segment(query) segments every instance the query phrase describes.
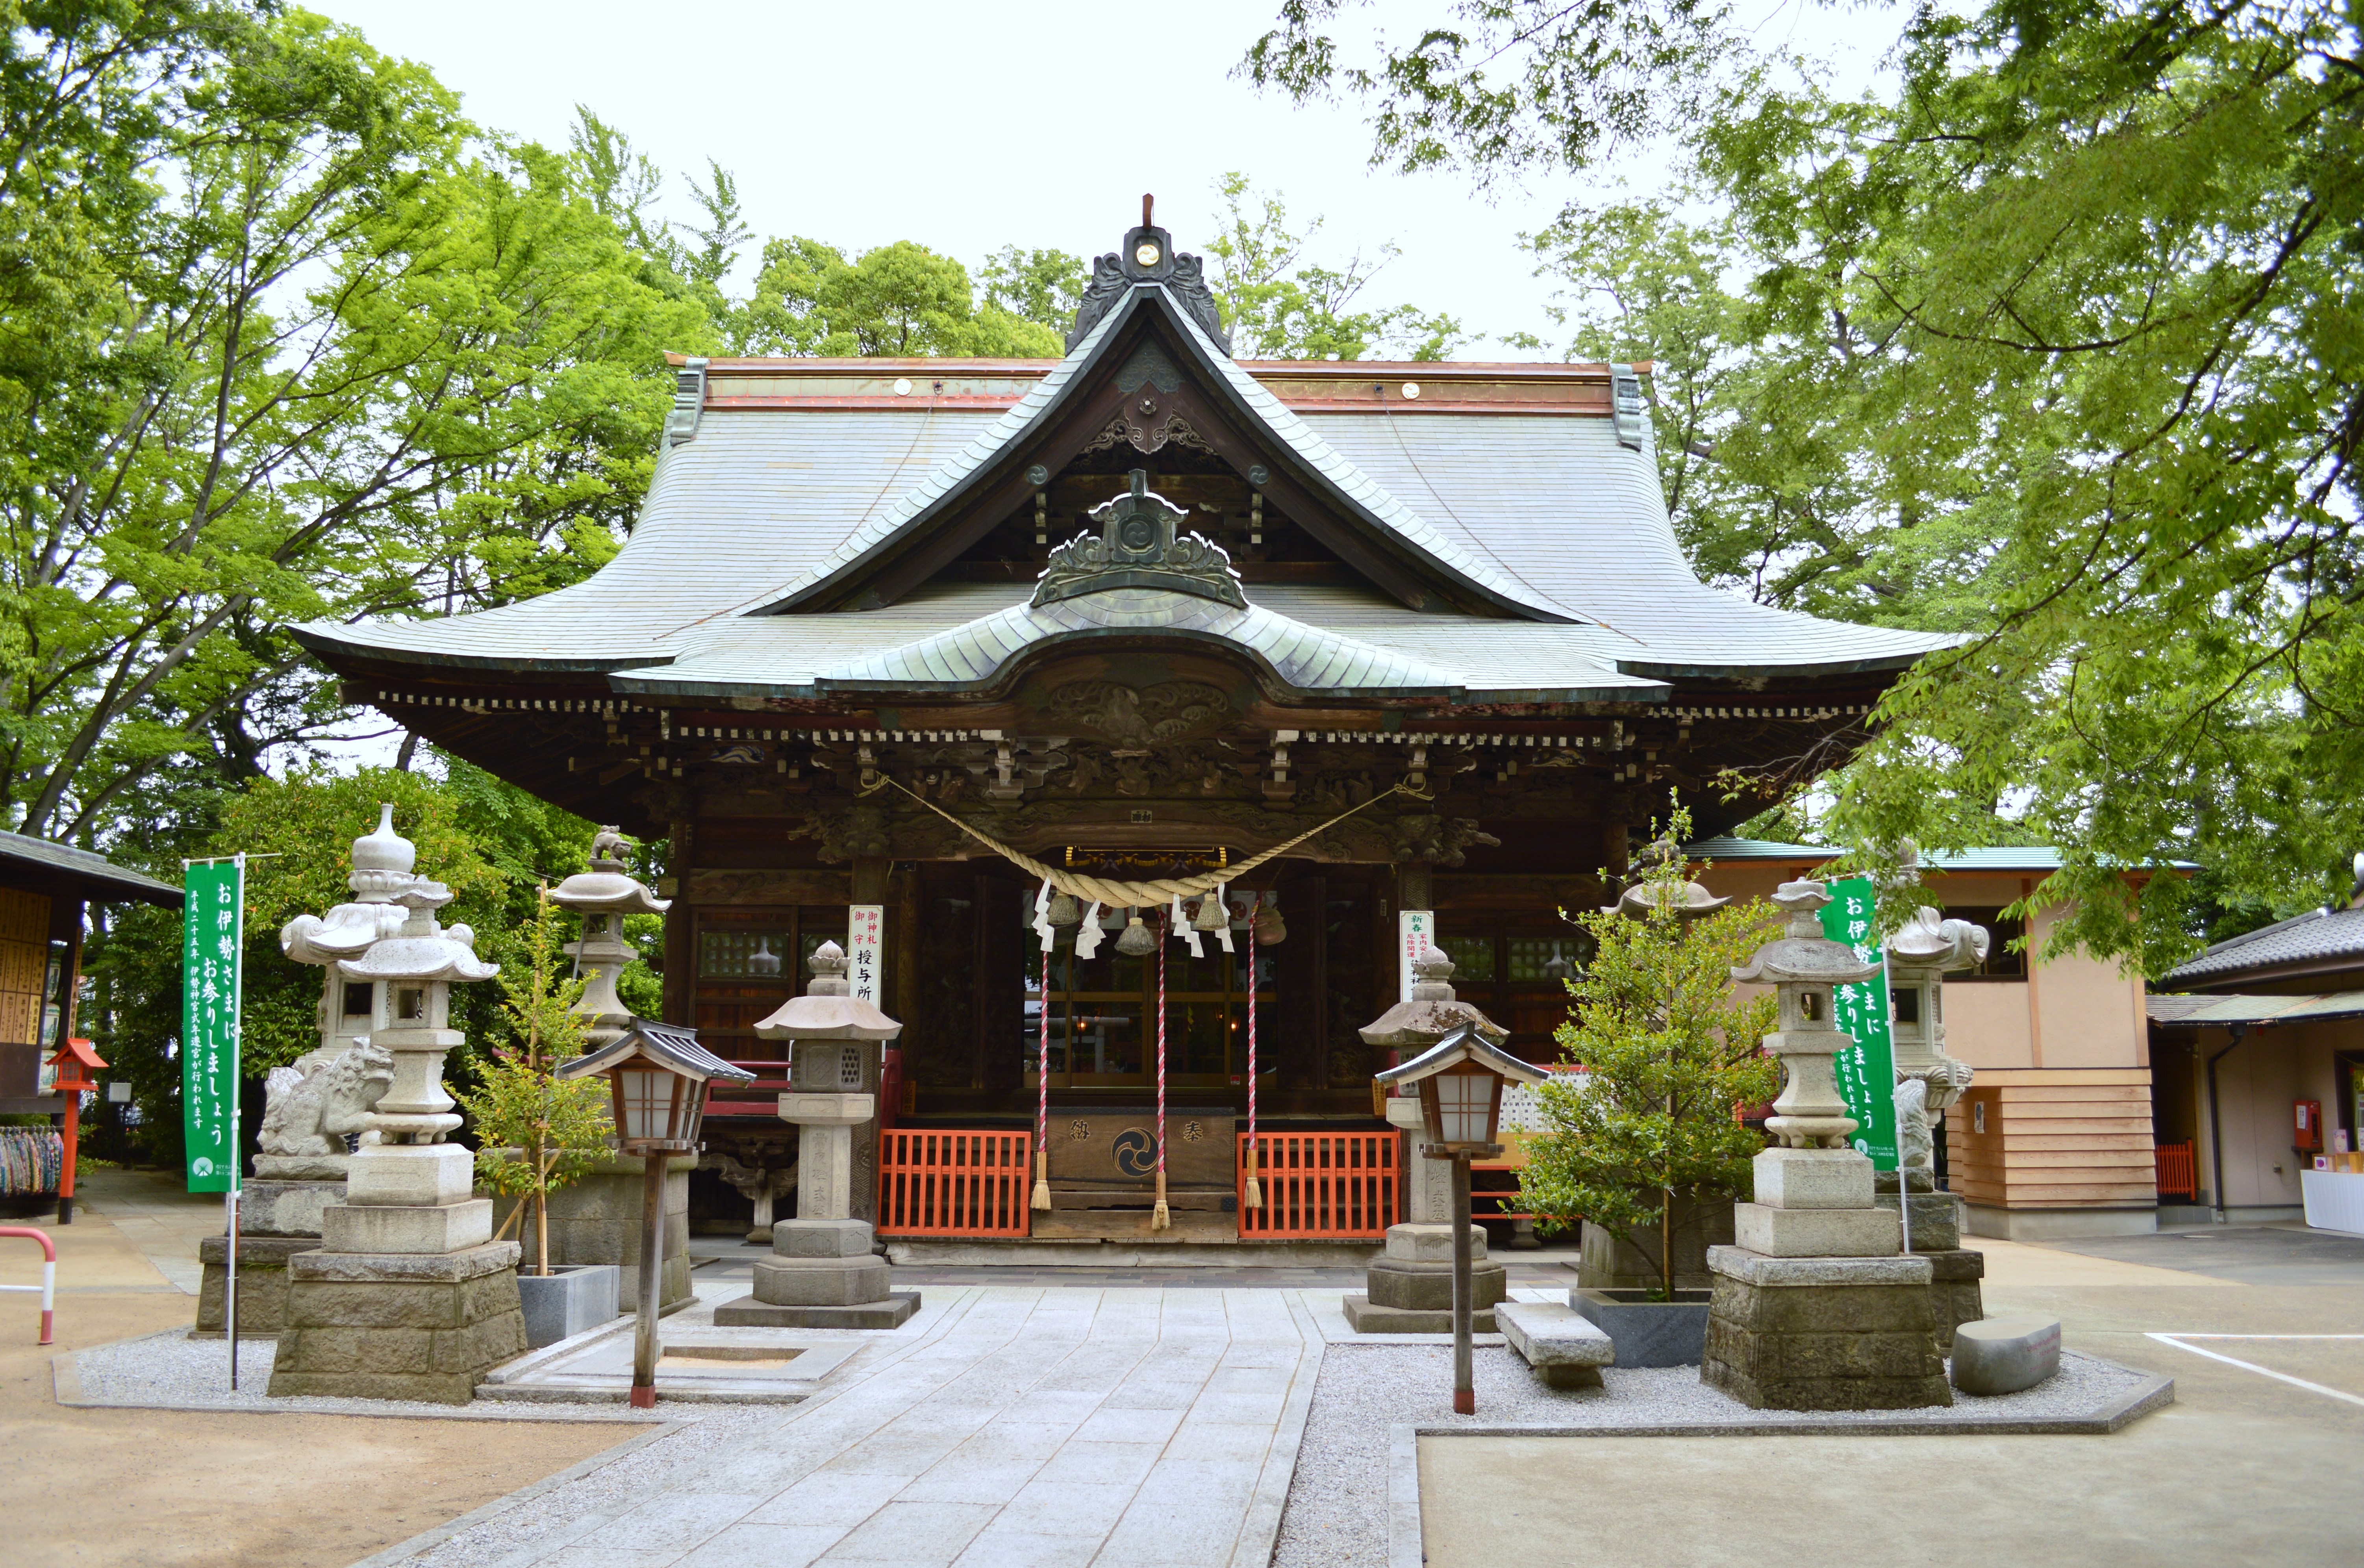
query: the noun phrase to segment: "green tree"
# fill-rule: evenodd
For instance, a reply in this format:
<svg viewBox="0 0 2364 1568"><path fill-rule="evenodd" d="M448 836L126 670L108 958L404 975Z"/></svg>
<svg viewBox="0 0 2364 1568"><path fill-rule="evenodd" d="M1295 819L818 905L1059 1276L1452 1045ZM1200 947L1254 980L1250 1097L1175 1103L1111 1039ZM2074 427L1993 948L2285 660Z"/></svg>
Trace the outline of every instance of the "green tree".
<svg viewBox="0 0 2364 1568"><path fill-rule="evenodd" d="M577 578L612 554L667 398L657 351L697 324L629 276L629 254L550 155L483 145L423 69L376 55L353 33L309 14L231 6L154 8L173 28L142 50L106 19L143 8L67 5L28 11L0 60L0 142L35 151L0 174L0 241L41 257L0 298L0 795L22 832L90 840L155 777L191 758L234 778L251 776L268 747L306 742L340 716L283 625L291 621L490 603Z"/></svg>
<svg viewBox="0 0 2364 1568"><path fill-rule="evenodd" d="M1047 325L1017 315L998 304L976 305L968 272L962 263L905 240L849 257L836 246L800 236L767 242L748 313L750 352L847 357L892 356L1057 357L1064 353L1063 336Z"/></svg>
<svg viewBox="0 0 2364 1568"><path fill-rule="evenodd" d="M1087 279L1087 266L1081 258L1058 250L1026 250L1012 244L988 257L979 271L980 306L1047 328L1064 340L1079 307Z"/></svg>
<svg viewBox="0 0 2364 1568"><path fill-rule="evenodd" d="M1372 104L1378 154L1403 168L1460 163L1483 181L1586 167L1625 137L1669 132L1711 220L1687 231L1725 301L1702 300L1717 352L1701 357L1709 476L1678 447L1689 545L1708 571L1783 606L1963 633L1962 647L1925 660L1882 704L1871 745L1831 788L1823 828L1864 847L1905 837L1948 848L2002 832L2058 844L2065 867L2040 892L2078 911L2055 938L2158 970L2191 950L2201 918L2182 877L2124 875L2176 857L2210 863L2225 880L2214 898L2282 912L2337 894L2347 852L2364 838L2364 799L2322 784L2364 769L2364 548L2355 455L2363 423L2364 73L2355 17L2323 2L2078 6L2038 0L1897 12L1896 89L1842 102L1790 62L1750 55L1721 10L1666 0L1609 12L1496 0L1455 6L1412 45L1365 54L1333 30L1340 5L1301 0L1249 56L1250 74L1302 97L1341 84ZM1572 211L1564 235L1674 234L1664 214L1633 204ZM1751 781L1792 795L1804 778Z"/></svg>
<svg viewBox="0 0 2364 1568"><path fill-rule="evenodd" d="M530 1206L534 1221L536 1274L549 1275L548 1202L551 1193L586 1174L611 1129L608 1086L604 1079L561 1080L557 1070L582 1054L582 1020L569 1010L583 995L584 982L561 976L567 921L550 899L546 884L539 890L534 918L523 932L523 963L505 967L499 979L506 1038L477 1054L475 1088L461 1096L479 1141L475 1163L479 1181L496 1193L522 1197L503 1226L502 1234Z"/></svg>
<svg viewBox="0 0 2364 1568"><path fill-rule="evenodd" d="M1652 913L1637 922L1608 910L1576 916L1598 946L1581 978L1567 981L1575 1013L1555 1034L1565 1061L1585 1069L1579 1079L1558 1075L1537 1090L1547 1129L1531 1141L1520 1189L1522 1204L1551 1229L1571 1225L1578 1215L1654 1260L1666 1299L1674 1288L1673 1233L1678 1202L1724 1201L1748 1190L1762 1136L1736 1121L1735 1107L1769 1102L1779 1089L1779 1065L1760 1051L1760 1039L1774 1023L1775 999L1738 1000L1730 973L1765 938L1769 913L1760 901L1735 904L1692 922L1680 916L1687 869L1678 854L1652 866L1644 881ZM1688 814L1678 812L1675 834L1687 832Z"/></svg>
<svg viewBox="0 0 2364 1568"><path fill-rule="evenodd" d="M1225 225L1206 247L1219 265L1210 282L1241 358L1355 361L1376 349L1388 358L1426 361L1449 358L1469 337L1456 318L1404 305L1377 310L1349 308L1376 274L1400 253L1393 241L1383 242L1369 260L1357 250L1338 268L1307 262L1306 248L1323 225L1319 216L1293 229L1281 192L1255 193L1246 175L1233 171L1219 180L1217 189L1226 207Z"/></svg>

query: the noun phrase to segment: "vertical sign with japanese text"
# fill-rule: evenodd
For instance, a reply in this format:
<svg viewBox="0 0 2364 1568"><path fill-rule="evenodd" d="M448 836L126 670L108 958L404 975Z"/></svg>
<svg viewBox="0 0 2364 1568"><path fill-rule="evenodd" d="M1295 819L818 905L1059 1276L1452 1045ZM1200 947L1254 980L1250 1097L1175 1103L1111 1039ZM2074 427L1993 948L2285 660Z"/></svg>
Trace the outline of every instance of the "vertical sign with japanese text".
<svg viewBox="0 0 2364 1568"><path fill-rule="evenodd" d="M189 863L184 876L184 1014L181 1047L188 1192L222 1193L236 1190L240 1159L237 1117L240 1068L242 925L242 859Z"/></svg>
<svg viewBox="0 0 2364 1568"><path fill-rule="evenodd" d="M851 996L875 1005L881 1004L883 969L883 905L850 905L849 910L849 973Z"/></svg>
<svg viewBox="0 0 2364 1568"><path fill-rule="evenodd" d="M1433 912L1409 909L1399 911L1399 1001L1410 1002L1415 980L1412 964L1424 949L1433 945L1435 931Z"/></svg>
<svg viewBox="0 0 2364 1568"><path fill-rule="evenodd" d="M1877 1170L1893 1170L1900 1164L1894 1093L1895 1084L1888 987L1883 952L1876 943L1875 892L1868 878L1853 878L1827 884L1832 901L1820 913L1826 936L1850 946L1860 960L1882 967L1868 981L1834 988L1834 1021L1838 1028L1853 1037L1855 1045L1835 1054L1836 1084L1858 1126L1853 1146L1869 1158Z"/></svg>

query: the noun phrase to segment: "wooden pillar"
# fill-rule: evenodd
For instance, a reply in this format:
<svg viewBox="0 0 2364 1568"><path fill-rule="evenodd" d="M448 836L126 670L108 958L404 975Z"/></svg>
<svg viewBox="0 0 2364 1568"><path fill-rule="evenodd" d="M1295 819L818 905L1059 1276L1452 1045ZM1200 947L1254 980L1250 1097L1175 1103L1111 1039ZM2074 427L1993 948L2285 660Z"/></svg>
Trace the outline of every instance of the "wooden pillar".
<svg viewBox="0 0 2364 1568"><path fill-rule="evenodd" d="M1399 864L1397 868L1397 890L1399 909L1413 911L1431 911L1434 910L1433 868L1428 863L1414 861Z"/></svg>
<svg viewBox="0 0 2364 1568"><path fill-rule="evenodd" d="M663 1022L678 1026L692 1026L695 1021L696 958L693 912L687 897L694 857L694 823L686 818L669 823L669 869L675 887L671 906L665 916L663 1002Z"/></svg>
<svg viewBox="0 0 2364 1568"><path fill-rule="evenodd" d="M1611 876L1622 878L1629 870L1629 824L1621 819L1602 823L1600 849L1602 864Z"/></svg>
<svg viewBox="0 0 2364 1568"><path fill-rule="evenodd" d="M896 924L886 907L891 860L885 856L857 855L853 859L849 882L851 905L880 907L881 924L875 1005L882 1005L890 999L893 970L890 963ZM882 1118L875 1114L852 1130L852 1179L849 1199L849 1217L875 1222L876 1215L876 1149ZM882 1106L878 1109L891 1116L894 1108ZM879 1086L883 1091L886 1086L883 1071ZM899 1063L899 1045L886 1047L897 1051Z"/></svg>

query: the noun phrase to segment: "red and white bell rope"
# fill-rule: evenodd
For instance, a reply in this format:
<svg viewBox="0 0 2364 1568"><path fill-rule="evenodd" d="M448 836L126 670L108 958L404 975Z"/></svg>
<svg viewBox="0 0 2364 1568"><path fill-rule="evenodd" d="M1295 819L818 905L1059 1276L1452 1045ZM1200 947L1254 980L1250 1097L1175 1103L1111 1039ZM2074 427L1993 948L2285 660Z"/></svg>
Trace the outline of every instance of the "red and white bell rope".
<svg viewBox="0 0 2364 1568"><path fill-rule="evenodd" d="M1153 1232L1171 1227L1166 1191L1166 945L1172 934L1161 911L1157 970L1156 1076L1156 1148L1155 1200L1151 1224Z"/></svg>
<svg viewBox="0 0 2364 1568"><path fill-rule="evenodd" d="M1041 1022L1038 1049L1038 1110L1036 1178L1031 1197L1031 1208L1047 1213L1053 1207L1047 1180L1048 1146L1047 1126L1048 1045L1050 1037L1052 952L1046 947L1043 957L1042 979L1039 998Z"/></svg>
<svg viewBox="0 0 2364 1568"><path fill-rule="evenodd" d="M1256 1133L1257 1076L1257 994L1258 982L1254 918L1250 918L1247 933L1247 1108L1248 1128L1244 1207L1256 1211L1264 1206L1258 1173L1258 1148Z"/></svg>

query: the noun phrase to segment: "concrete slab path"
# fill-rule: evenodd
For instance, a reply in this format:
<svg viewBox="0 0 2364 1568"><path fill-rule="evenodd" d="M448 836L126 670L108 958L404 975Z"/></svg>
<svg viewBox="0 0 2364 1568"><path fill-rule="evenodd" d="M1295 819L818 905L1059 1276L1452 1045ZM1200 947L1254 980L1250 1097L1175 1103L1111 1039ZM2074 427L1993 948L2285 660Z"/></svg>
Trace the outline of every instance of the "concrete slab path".
<svg viewBox="0 0 2364 1568"><path fill-rule="evenodd" d="M501 1563L504 1568L802 1568L806 1563L890 1561L905 1567L1079 1564L1262 1568L1269 1560L1321 1356L1321 1340L1297 1293L1272 1289L953 1288L835 1380L830 1390L747 1437L735 1457L659 1473L617 1506L586 1484L577 1499L560 1487L411 1555L388 1554L377 1562Z"/></svg>

